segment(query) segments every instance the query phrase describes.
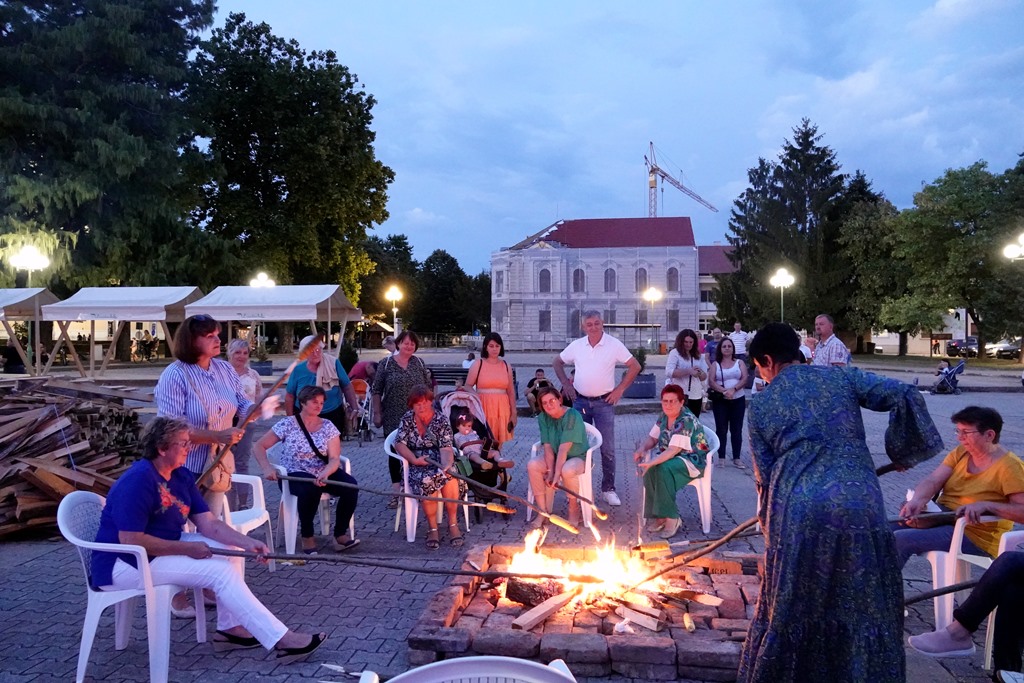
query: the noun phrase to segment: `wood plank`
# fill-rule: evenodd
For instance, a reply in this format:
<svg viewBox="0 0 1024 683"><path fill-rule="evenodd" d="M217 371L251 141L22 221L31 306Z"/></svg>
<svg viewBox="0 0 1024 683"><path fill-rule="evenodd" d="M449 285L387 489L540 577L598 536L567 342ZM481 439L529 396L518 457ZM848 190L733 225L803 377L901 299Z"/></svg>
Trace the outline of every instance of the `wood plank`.
<svg viewBox="0 0 1024 683"><path fill-rule="evenodd" d="M28 460L17 459L36 469L36 472L45 471L55 475L65 480L79 483L85 486L92 486L97 482L95 477L85 473L42 461Z"/></svg>
<svg viewBox="0 0 1024 683"><path fill-rule="evenodd" d="M74 486L57 476L44 470L25 470L19 474L22 478L31 483L38 489L55 500L60 501L63 497L76 490Z"/></svg>
<svg viewBox="0 0 1024 683"><path fill-rule="evenodd" d="M628 618L631 622L655 632L660 631L664 628L664 622L646 614L630 609L624 606L618 606L615 611L616 614L624 619Z"/></svg>
<svg viewBox="0 0 1024 683"><path fill-rule="evenodd" d="M41 390L67 396L98 397L109 399L125 399L150 402L154 400L152 392L130 391L105 387L92 382L79 380L70 382L51 378Z"/></svg>
<svg viewBox="0 0 1024 683"><path fill-rule="evenodd" d="M548 599L516 618L512 623L512 628L518 630L530 630L567 604L579 593L581 586L577 585L569 590Z"/></svg>

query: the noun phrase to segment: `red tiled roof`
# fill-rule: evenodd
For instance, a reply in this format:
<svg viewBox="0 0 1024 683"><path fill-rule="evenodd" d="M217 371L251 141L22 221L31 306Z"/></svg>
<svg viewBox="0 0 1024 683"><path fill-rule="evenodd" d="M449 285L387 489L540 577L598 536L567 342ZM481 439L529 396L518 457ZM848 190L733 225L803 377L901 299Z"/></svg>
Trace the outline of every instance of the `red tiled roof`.
<svg viewBox="0 0 1024 683"><path fill-rule="evenodd" d="M568 248L635 247L693 247L695 244L690 217L660 217L658 218L630 218L566 220L541 238L543 241L556 242Z"/></svg>
<svg viewBox="0 0 1024 683"><path fill-rule="evenodd" d="M727 256L734 248L730 245L698 246L698 266L700 274L716 274L731 273L735 271L735 267L730 261Z"/></svg>

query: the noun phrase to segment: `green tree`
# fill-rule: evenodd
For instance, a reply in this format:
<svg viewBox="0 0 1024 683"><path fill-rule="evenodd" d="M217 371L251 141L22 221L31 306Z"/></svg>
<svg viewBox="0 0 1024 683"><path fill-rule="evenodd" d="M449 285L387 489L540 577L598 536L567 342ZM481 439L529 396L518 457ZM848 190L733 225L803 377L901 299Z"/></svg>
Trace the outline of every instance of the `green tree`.
<svg viewBox="0 0 1024 683"><path fill-rule="evenodd" d="M63 283L51 283L61 295L82 284L148 285L195 283L208 286L219 267L231 266L226 246L183 220L179 148L187 127L179 96L186 81L188 52L196 46L198 34L212 23L213 0L16 0L0 5L0 70L4 75L0 96L0 232L22 234L41 232L78 239Z"/></svg>
<svg viewBox="0 0 1024 683"><path fill-rule="evenodd" d="M759 159L758 167L748 170L749 186L734 203L727 238L733 247L730 257L737 271L719 278L720 322L738 318L749 328L777 318L779 311L778 292L768 283L778 267L786 267L798 280L786 293L786 319L807 326L816 314L826 312L834 316L840 329L847 327L848 297L852 269L836 256L839 251L839 227L852 202L848 200L847 176L841 174L834 151L823 145L817 127L805 119L793 131L793 140L786 140L776 162Z"/></svg>
<svg viewBox="0 0 1024 683"><path fill-rule="evenodd" d="M392 285L396 285L403 294L403 298L399 305L403 319L412 322L415 315L410 315L419 300L418 283L419 264L413 257L412 249L405 235L390 235L385 238L369 236L363 244L363 249L375 266L373 271L364 275L360 281L362 295L360 304L365 316L390 322L392 317L391 303L384 298L385 291Z"/></svg>
<svg viewBox="0 0 1024 683"><path fill-rule="evenodd" d="M464 331L478 329L488 332L490 324L491 294L491 279L489 271L483 271L475 276L467 277L460 292L457 296L457 305L460 310L460 317L469 323Z"/></svg>
<svg viewBox="0 0 1024 683"><path fill-rule="evenodd" d="M359 90L359 82L331 51L304 52L296 41L275 36L268 25L248 22L243 14L231 14L225 25L199 47L186 96L196 123L197 138L188 147L189 175L198 189L193 218L213 233L240 242L242 258L247 266L273 271L278 281L292 283L339 282L352 302L360 302L360 278L374 268L362 247L368 229L386 220L387 185L393 181L393 172L375 158L371 125L374 98Z"/></svg>
<svg viewBox="0 0 1024 683"><path fill-rule="evenodd" d="M467 291L470 279L464 272L456 259L447 252L439 249L434 251L423 263L418 278L419 284L418 288L424 299L416 304L413 322L417 330L424 333L461 333L466 331L471 323L459 299L459 295Z"/></svg>

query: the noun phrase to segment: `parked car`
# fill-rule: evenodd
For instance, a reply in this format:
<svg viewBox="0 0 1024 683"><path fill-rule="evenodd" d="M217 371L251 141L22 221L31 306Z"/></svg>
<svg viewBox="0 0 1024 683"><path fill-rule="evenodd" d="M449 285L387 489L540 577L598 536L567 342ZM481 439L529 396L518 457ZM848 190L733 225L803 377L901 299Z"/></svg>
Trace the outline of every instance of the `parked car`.
<svg viewBox="0 0 1024 683"><path fill-rule="evenodd" d="M964 340L951 340L946 343L946 355L952 357L962 356L969 357L974 357L978 355L978 340L976 336L969 336Z"/></svg>
<svg viewBox="0 0 1024 683"><path fill-rule="evenodd" d="M1015 341L1010 342L1003 347L996 349L995 354L995 358L1006 359L1017 359L1020 357L1021 349L1021 340L1019 339Z"/></svg>

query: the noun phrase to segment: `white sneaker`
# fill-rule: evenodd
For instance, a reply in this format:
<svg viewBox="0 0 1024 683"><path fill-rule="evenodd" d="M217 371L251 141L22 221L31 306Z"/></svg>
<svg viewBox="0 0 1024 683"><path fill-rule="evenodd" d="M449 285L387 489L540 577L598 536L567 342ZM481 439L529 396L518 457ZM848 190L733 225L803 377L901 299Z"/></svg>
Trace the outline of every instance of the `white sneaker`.
<svg viewBox="0 0 1024 683"><path fill-rule="evenodd" d="M603 492L604 501L605 500L609 506L621 506L621 501L617 494L614 490Z"/></svg>
<svg viewBox="0 0 1024 683"><path fill-rule="evenodd" d="M997 672L995 679L1001 683L1024 683L1024 674L1020 673L1002 670Z"/></svg>

